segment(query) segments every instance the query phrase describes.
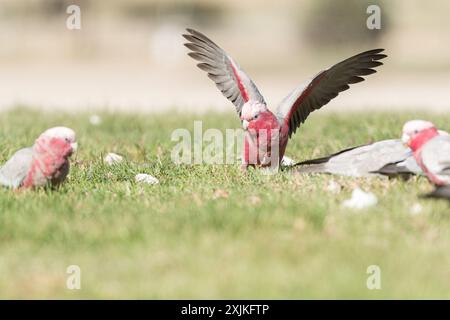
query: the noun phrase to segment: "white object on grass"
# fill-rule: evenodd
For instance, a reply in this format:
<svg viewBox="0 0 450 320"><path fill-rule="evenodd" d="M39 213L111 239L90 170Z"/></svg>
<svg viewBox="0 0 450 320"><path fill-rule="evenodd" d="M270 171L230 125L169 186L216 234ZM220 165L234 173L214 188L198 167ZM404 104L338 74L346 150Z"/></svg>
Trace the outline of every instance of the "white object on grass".
<svg viewBox="0 0 450 320"><path fill-rule="evenodd" d="M160 183L158 182L160 181L156 178L150 175L146 174L137 174L135 177L135 181L138 183L143 183L152 185Z"/></svg>
<svg viewBox="0 0 450 320"><path fill-rule="evenodd" d="M410 207L409 212L412 215L416 215L420 214L423 210L423 206L419 203L415 203Z"/></svg>
<svg viewBox="0 0 450 320"><path fill-rule="evenodd" d="M344 207L355 209L363 209L372 206L376 205L378 201L377 197L372 193L368 192L365 192L359 188L355 188L352 193L352 195L350 199L344 201L343 204Z"/></svg>
<svg viewBox="0 0 450 320"><path fill-rule="evenodd" d="M281 165L283 166L287 166L287 167L295 165L296 162L292 159L286 156L283 156L282 160L281 161Z"/></svg>
<svg viewBox="0 0 450 320"><path fill-rule="evenodd" d="M111 165L122 162L123 161L123 157L117 154L113 153L109 153L105 156L104 161L109 165Z"/></svg>

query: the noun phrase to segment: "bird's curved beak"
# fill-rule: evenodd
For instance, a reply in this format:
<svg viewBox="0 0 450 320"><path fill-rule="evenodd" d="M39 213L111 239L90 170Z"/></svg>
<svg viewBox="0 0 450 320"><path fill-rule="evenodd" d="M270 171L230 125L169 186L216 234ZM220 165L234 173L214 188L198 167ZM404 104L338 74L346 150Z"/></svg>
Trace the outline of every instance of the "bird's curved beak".
<svg viewBox="0 0 450 320"><path fill-rule="evenodd" d="M71 145L73 152L77 151L78 145L78 143L74 142L75 143L71 143Z"/></svg>
<svg viewBox="0 0 450 320"><path fill-rule="evenodd" d="M247 130L249 123L247 120L242 120L242 123L244 130Z"/></svg>

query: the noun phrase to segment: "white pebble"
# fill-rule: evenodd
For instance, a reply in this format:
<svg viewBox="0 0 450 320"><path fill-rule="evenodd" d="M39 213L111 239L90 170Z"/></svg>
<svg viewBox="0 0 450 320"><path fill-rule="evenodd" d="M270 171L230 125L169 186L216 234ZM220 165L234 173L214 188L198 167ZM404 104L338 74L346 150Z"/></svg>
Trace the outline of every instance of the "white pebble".
<svg viewBox="0 0 450 320"><path fill-rule="evenodd" d="M109 153L105 156L104 161L109 165L111 165L122 162L123 161L123 157L117 154L113 153Z"/></svg>
<svg viewBox="0 0 450 320"><path fill-rule="evenodd" d="M412 215L416 215L420 214L423 210L423 206L419 203L415 203L410 207L409 212Z"/></svg>
<svg viewBox="0 0 450 320"><path fill-rule="evenodd" d="M95 114L90 116L89 121L92 125L97 126L101 124L102 122L102 118L99 116Z"/></svg>
<svg viewBox="0 0 450 320"><path fill-rule="evenodd" d="M292 159L286 156L283 156L282 160L281 161L281 165L284 166L291 166L295 165L296 162Z"/></svg>
<svg viewBox="0 0 450 320"><path fill-rule="evenodd" d="M137 174L135 177L135 181L138 183L144 183L152 185L157 184L159 184L159 180L156 178L150 175L146 174Z"/></svg>
<svg viewBox="0 0 450 320"><path fill-rule="evenodd" d="M351 198L343 202L343 206L354 209L362 209L376 205L378 201L377 197L372 193L368 192L365 192L359 188L357 188L353 190Z"/></svg>

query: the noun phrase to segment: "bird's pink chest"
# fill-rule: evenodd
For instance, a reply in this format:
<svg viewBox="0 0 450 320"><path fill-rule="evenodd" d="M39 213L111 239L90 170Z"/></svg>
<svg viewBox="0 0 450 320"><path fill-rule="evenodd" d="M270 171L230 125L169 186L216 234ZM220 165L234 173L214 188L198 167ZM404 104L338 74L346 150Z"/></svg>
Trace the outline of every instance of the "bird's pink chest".
<svg viewBox="0 0 450 320"><path fill-rule="evenodd" d="M261 113L259 117L249 123L248 129L251 129L260 131L265 130L269 132L275 131L279 131L280 127L279 123L273 114L269 112L263 112L265 113Z"/></svg>
<svg viewBox="0 0 450 320"><path fill-rule="evenodd" d="M270 166L275 163L278 164L280 157L280 153L282 145L281 134L281 127L275 116L269 112L261 113L258 118L249 123L246 134L245 153L245 161L249 164L261 166Z"/></svg>
<svg viewBox="0 0 450 320"><path fill-rule="evenodd" d="M34 149L34 153L31 167L24 181L23 186L25 188L36 186L42 186L52 179L57 178L60 174L60 169L65 167L69 157L72 152L72 148L70 144L63 140L54 138L49 140L37 141Z"/></svg>

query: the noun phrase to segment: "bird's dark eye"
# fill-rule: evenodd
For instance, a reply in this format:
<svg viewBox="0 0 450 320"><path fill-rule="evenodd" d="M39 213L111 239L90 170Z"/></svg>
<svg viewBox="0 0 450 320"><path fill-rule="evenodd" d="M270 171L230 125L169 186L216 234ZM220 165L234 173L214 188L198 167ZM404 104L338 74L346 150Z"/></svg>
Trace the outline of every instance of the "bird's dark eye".
<svg viewBox="0 0 450 320"><path fill-rule="evenodd" d="M418 130L414 130L414 134L417 134L418 132Z"/></svg>

